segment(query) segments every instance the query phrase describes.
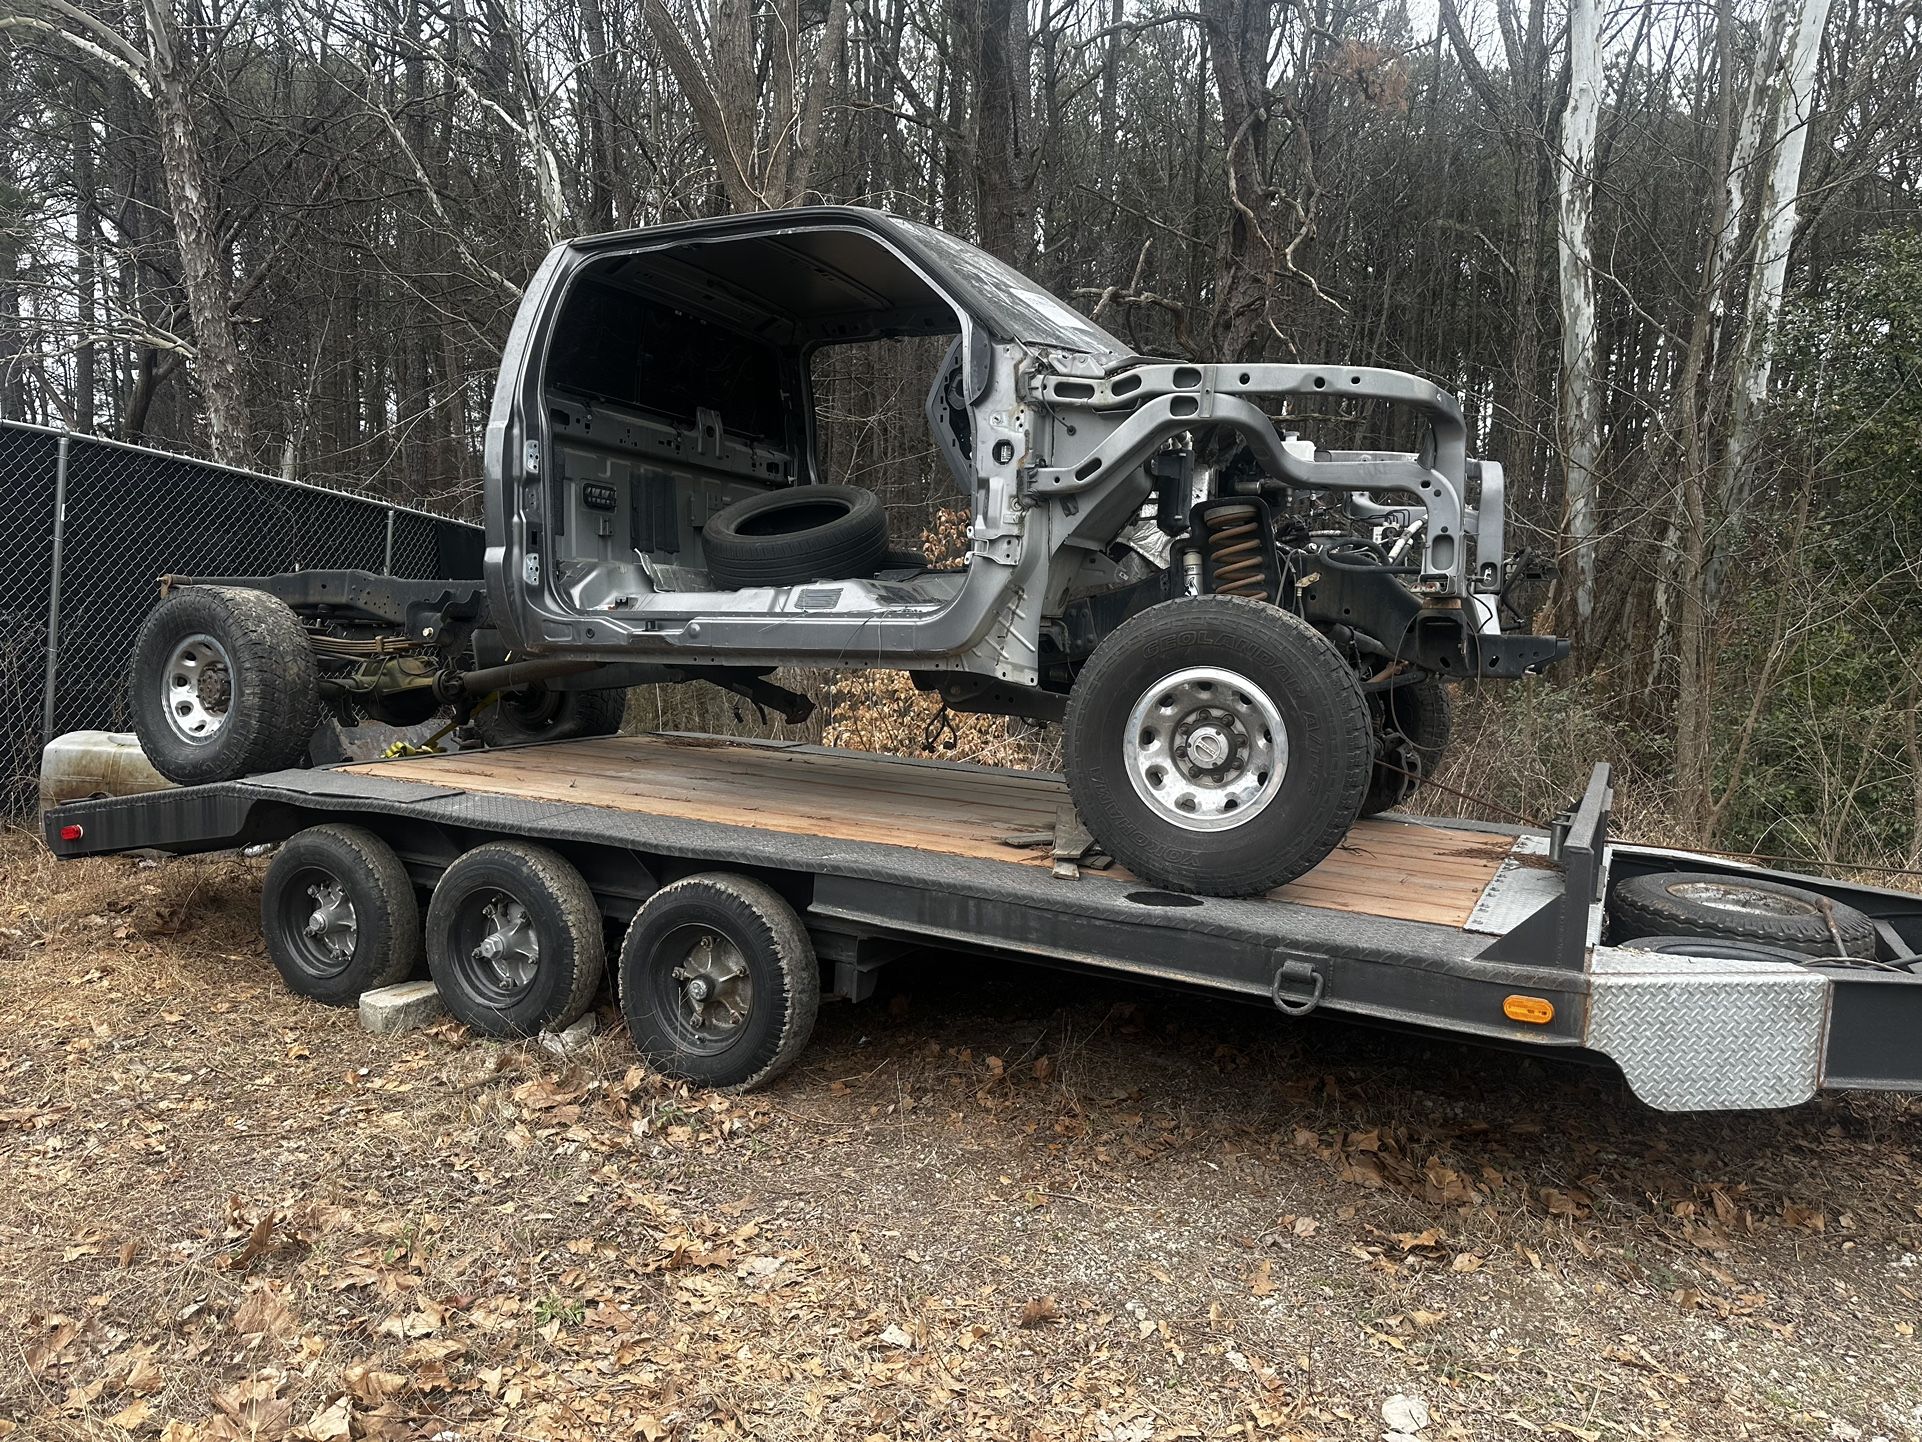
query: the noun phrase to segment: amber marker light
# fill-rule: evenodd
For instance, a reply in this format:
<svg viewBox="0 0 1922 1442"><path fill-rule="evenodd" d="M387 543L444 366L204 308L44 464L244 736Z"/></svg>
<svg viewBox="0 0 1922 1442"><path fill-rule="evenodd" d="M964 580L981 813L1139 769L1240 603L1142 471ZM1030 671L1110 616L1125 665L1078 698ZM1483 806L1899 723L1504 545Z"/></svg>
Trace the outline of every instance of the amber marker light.
<svg viewBox="0 0 1922 1442"><path fill-rule="evenodd" d="M1503 1003L1504 1014L1509 1018L1516 1021L1540 1025L1551 1022L1555 1013L1554 1003L1544 998L1515 994L1506 997Z"/></svg>

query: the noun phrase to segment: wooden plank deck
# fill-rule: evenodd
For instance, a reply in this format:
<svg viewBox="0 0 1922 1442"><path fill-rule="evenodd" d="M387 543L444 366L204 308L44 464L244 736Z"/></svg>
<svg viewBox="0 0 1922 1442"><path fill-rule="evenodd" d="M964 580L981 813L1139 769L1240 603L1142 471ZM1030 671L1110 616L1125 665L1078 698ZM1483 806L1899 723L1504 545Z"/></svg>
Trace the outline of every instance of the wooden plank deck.
<svg viewBox="0 0 1922 1442"><path fill-rule="evenodd" d="M932 766L874 754L778 748L700 738L647 736L605 738L502 751L477 751L364 763L343 770L462 789L752 827L798 836L872 842L1040 868L1052 864L1047 851L1010 846L1007 837L1050 831L1069 792L1059 779L981 767ZM1374 818L1357 824L1341 847L1308 874L1272 893L1276 898L1338 911L1461 927L1511 847L1508 838L1487 833ZM1128 876L1118 867L1104 875Z"/></svg>

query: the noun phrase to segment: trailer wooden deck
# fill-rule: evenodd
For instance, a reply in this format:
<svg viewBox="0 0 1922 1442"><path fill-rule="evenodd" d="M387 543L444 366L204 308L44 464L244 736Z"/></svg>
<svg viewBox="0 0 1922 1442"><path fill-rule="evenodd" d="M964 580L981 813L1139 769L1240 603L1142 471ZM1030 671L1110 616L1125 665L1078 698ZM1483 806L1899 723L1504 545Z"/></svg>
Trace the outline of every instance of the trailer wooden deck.
<svg viewBox="0 0 1922 1442"><path fill-rule="evenodd" d="M342 770L488 794L583 804L748 827L789 835L878 843L1048 870L1051 853L1031 838L1052 831L1069 795L1064 781L1055 776L776 743L729 742L712 738L618 737L363 763ZM1510 839L1498 834L1376 817L1357 824L1339 849L1306 875L1272 893L1277 898L1333 911L1461 927L1512 847ZM1127 877L1118 866L1104 875Z"/></svg>

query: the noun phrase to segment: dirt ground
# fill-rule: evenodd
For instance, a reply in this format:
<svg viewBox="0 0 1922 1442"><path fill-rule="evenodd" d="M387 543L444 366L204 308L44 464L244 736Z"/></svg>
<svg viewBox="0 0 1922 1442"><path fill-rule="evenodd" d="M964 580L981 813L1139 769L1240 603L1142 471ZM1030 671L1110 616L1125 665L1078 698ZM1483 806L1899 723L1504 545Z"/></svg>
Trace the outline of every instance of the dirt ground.
<svg viewBox="0 0 1922 1442"><path fill-rule="evenodd" d="M259 949L254 863L110 861L55 868L28 837L0 844L0 1436L195 1439L494 1438L1381 1438L1392 1420L1423 1438L1922 1439L1922 1101L1894 1096L1828 1098L1786 1113L1675 1117L1649 1112L1606 1072L949 955L898 965L873 1003L828 1005L799 1068L767 1094L724 1100L663 1083L636 1068L616 1022L578 1059L468 1039L455 1027L389 1039L285 993Z"/></svg>

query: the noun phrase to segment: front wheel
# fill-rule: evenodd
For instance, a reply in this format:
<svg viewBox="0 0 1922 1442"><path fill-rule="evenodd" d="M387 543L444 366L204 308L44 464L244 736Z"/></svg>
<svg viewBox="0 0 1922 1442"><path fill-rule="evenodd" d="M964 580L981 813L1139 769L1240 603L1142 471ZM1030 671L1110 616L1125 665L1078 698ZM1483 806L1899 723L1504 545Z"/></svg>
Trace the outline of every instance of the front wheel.
<svg viewBox="0 0 1922 1442"><path fill-rule="evenodd" d="M1173 890L1233 896L1263 892L1302 875L1333 851L1359 813L1373 758L1368 707L1353 670L1333 646L1297 617L1265 602L1210 595L1165 602L1137 615L1102 642L1073 688L1066 718L1066 769L1073 801L1090 832L1117 860L1144 879Z"/></svg>

